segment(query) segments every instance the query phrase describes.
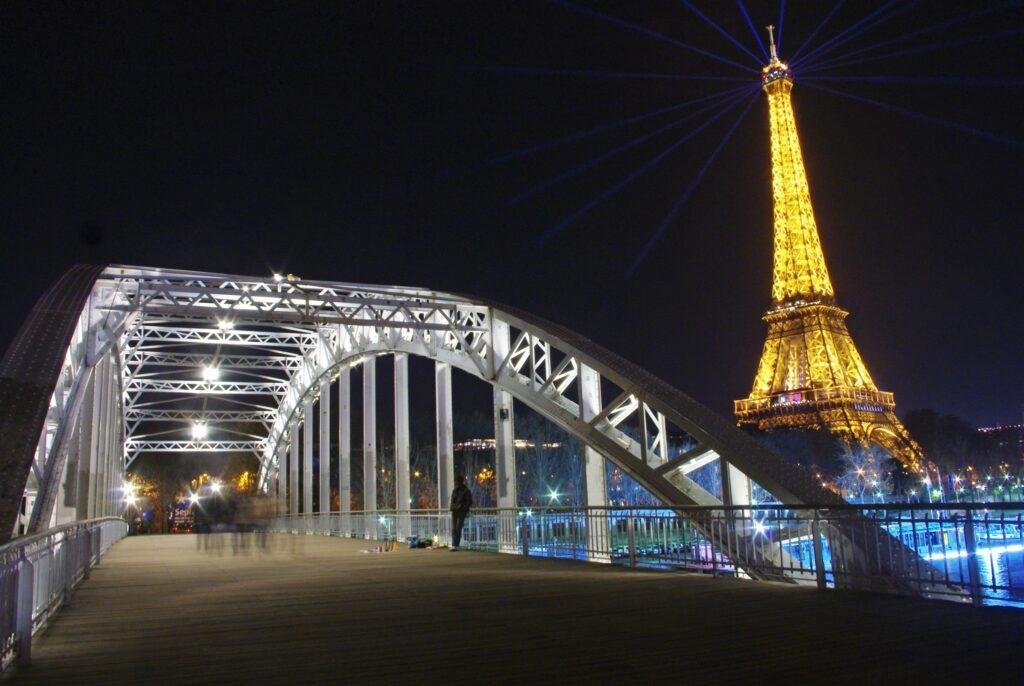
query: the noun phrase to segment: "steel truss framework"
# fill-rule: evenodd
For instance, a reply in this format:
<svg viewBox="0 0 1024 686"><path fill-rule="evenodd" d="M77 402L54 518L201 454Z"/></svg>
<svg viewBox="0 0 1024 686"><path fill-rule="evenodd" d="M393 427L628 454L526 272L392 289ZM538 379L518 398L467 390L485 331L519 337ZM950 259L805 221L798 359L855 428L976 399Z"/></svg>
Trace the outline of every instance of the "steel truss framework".
<svg viewBox="0 0 1024 686"><path fill-rule="evenodd" d="M98 430L115 449L117 464L93 499L108 508L118 479L139 455L149 452L254 452L260 460L259 487L289 501L289 510L299 512L296 483L300 446L304 453L305 512L312 505L312 431L298 429L310 423L320 404L320 446L330 446L328 405L318 402L334 380L348 393L349 368L364 364L364 407L375 408L373 360L382 354L396 357L396 426L408 424L408 405L398 385L405 382L409 354L434 360L437 369L438 452L451 455L451 368L459 369L494 387L496 451L501 504L515 506L514 453L510 416L515 398L574 435L583 447L589 505L605 505L605 457L669 506L749 504L752 481L791 505L840 503L831 492L702 405L643 370L565 328L519 310L484 300L416 288L276 279L118 266L96 269L52 393L52 410L47 416L34 454L46 458L24 464L19 476L32 503L30 529L41 530L61 519L52 504L68 480L61 477L69 454L94 459L93 449L71 449L67 436L82 433L90 420L80 412L84 386L102 365L111 389ZM721 488L713 492L699 486L689 475L716 460L721 463ZM760 547L738 544L738 532L708 531L725 551L739 555ZM363 447L368 493L374 493L374 446ZM348 446L350 410L342 396L339 445ZM879 556L877 540L874 553L850 541L866 565ZM688 434L688 449L673 449L668 435ZM446 495L451 478L439 469L440 488ZM348 474L341 477L342 502L348 503ZM247 422L253 434L228 428L235 422ZM321 503L329 495L320 479ZM330 454L321 453L321 464L330 464ZM375 421L364 412L364 429ZM780 555L764 545L767 558ZM282 459L290 453L288 474ZM244 376L259 371L260 381Z"/></svg>
<svg viewBox="0 0 1024 686"><path fill-rule="evenodd" d="M793 81L789 67L775 56L763 70L763 89L768 100L774 220L772 309L763 317L769 328L750 395L735 402L734 409L738 423L770 430L778 428L824 428L850 441L879 443L912 472L920 472L924 464L923 452L896 417L893 394L877 389L844 322L848 313L837 305L819 236L791 100Z"/></svg>

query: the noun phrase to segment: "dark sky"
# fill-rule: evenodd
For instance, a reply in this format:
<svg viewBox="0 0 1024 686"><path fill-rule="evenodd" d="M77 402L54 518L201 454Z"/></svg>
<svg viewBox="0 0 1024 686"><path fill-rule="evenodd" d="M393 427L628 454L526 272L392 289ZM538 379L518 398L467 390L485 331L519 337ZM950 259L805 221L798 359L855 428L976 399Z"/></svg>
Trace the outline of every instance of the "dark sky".
<svg viewBox="0 0 1024 686"><path fill-rule="evenodd" d="M98 261L263 275L281 269L309 278L416 285L477 294L514 304L575 328L726 414L749 389L765 331L759 318L770 302L771 224L766 104L759 97L653 253L630 280L625 270L741 111L728 113L634 182L541 246L538 237L680 138L686 126L658 136L512 207L506 201L520 191L673 120L663 115L501 165L487 160L531 145L735 86L737 82L494 73L470 67L506 66L744 77L739 69L553 3L373 2L324 4L91 4L3 3L0 20L3 261L0 342L4 348L40 292L73 262ZM1024 394L1023 194L1024 14L1018 2L861 56L954 40L960 45L831 70L833 76L909 77L906 83L833 82L827 85L1017 140L992 140L802 86L798 69L794 100L821 234L840 304L851 310L850 329L879 386L896 393L899 412L929 406L982 424L1019 420ZM588 6L735 61L755 64L680 3L630 1ZM835 50L835 57L994 5L944 2L919 4ZM783 26L782 57L787 58L822 20L832 3L790 1ZM700 2L697 6L750 49L758 50L735 2ZM812 48L879 6L848 1L812 42ZM778 3L745 2L757 26L778 20Z"/></svg>

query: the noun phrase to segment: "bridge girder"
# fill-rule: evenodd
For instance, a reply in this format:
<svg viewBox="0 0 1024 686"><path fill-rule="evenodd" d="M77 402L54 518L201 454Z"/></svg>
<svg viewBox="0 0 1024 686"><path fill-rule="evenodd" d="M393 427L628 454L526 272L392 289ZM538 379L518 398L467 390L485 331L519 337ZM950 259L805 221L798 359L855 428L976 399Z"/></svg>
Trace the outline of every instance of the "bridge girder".
<svg viewBox="0 0 1024 686"><path fill-rule="evenodd" d="M278 458L318 395L341 370L379 354L413 354L451 365L514 397L576 436L585 447L610 460L670 506L721 505L721 500L688 477L697 461L715 459L792 505L839 503L838 497L712 411L638 367L565 328L519 310L480 299L416 288L270 279L117 266L87 270L75 285L77 302L67 307L71 330L56 358L65 362L48 380L50 409L42 420L17 427L27 438L19 464L5 466L23 487L34 473L37 491L31 527L44 529L53 518L52 508L69 448L54 438L74 431L76 383L103 359L109 359L115 400L103 417L105 435L116 436L123 464L144 452L254 451L260 456L260 487L278 471ZM188 429L188 420L220 424L244 416L269 423L267 435L237 439L161 436ZM671 454L668 438L671 426L688 434L696 445L684 456ZM281 375L258 381L201 377L212 367L227 377L258 368ZM142 425L166 420L173 428L142 435ZM3 532L12 530L14 508L7 502ZM204 402L200 408L181 408L187 402ZM182 378L195 363L196 378ZM180 407L168 407L167 393Z"/></svg>

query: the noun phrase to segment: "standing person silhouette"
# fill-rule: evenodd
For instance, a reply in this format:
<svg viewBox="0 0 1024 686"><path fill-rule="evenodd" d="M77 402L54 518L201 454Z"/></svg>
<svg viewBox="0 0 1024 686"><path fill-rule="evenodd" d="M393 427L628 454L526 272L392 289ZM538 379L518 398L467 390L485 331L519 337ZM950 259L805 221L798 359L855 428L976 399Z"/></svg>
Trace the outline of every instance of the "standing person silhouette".
<svg viewBox="0 0 1024 686"><path fill-rule="evenodd" d="M473 504L472 495L467 485L465 476L459 475L456 479L456 485L451 495L450 508L452 515L452 552L460 549L462 530L467 516Z"/></svg>

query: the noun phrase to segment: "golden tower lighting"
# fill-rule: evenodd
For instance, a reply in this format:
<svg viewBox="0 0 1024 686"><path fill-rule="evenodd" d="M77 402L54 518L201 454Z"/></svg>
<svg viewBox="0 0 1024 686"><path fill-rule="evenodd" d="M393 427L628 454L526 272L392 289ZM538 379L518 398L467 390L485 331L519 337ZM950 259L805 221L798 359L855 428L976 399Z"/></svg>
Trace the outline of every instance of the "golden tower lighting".
<svg viewBox="0 0 1024 686"><path fill-rule="evenodd" d="M848 312L838 307L818 234L791 101L792 75L787 64L779 60L774 42L773 27L769 27L771 60L762 70L762 86L768 100L772 167L773 214L774 220L772 306L763 318L769 327L750 397L735 401L735 415L740 425L755 425L765 431L780 428L824 428L850 441L878 443L913 471L920 471L924 455L895 415L893 394L877 389L854 344L845 323Z"/></svg>

